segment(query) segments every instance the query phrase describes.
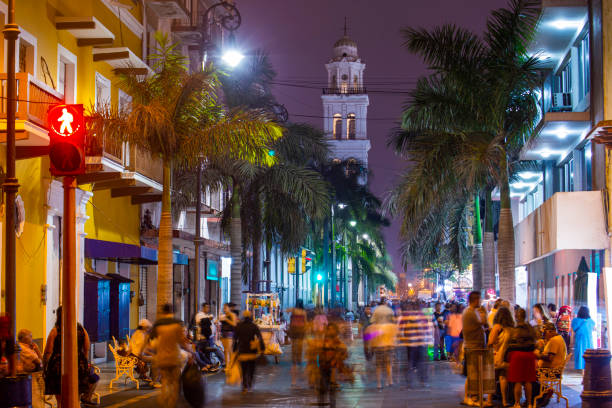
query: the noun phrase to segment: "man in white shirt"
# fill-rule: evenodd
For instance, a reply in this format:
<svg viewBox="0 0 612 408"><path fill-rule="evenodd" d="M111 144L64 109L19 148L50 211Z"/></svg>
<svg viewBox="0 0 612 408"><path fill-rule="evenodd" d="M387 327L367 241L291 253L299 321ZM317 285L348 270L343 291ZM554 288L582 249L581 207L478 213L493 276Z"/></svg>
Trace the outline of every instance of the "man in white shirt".
<svg viewBox="0 0 612 408"><path fill-rule="evenodd" d="M200 311L196 314L195 319L197 338L198 341L207 340L214 337L216 331L215 324L214 316L210 312L210 305L208 302L204 302ZM202 329L205 329L203 334Z"/></svg>

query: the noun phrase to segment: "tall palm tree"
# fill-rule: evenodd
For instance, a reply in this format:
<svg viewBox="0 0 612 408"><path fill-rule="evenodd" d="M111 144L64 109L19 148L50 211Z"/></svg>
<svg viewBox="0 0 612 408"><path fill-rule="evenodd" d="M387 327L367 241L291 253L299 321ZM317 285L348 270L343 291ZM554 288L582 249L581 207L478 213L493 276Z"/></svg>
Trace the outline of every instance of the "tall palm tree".
<svg viewBox="0 0 612 408"><path fill-rule="evenodd" d="M518 152L526 137L531 134L537 113L537 99L534 92L538 85L537 59L527 55L526 46L531 41L538 13L536 3L526 0L510 0L508 9L493 10L482 38L467 30L451 25L447 25L428 31L424 29L405 29L403 33L409 50L420 55L434 73L428 77L420 79L405 111L402 125L405 130L392 140L398 150L414 160L414 151L424 150L419 144L432 143L439 150L434 152L440 162L419 162L420 168L411 167L413 188L402 195L401 203L408 203L412 194L414 201L408 208L398 207L404 216L404 236L412 238L416 227L427 212L417 206L440 206L443 201L449 199L457 184L472 194L490 184L496 185L500 193L501 203L498 249L501 297L514 301L514 242L509 190L510 172L509 164L518 159ZM449 146L441 146L439 142L427 142L426 138L440 139L449 142ZM426 166L432 166L436 169L432 173ZM420 186L426 192L414 190Z"/></svg>
<svg viewBox="0 0 612 408"><path fill-rule="evenodd" d="M219 84L216 71L210 66L201 72L189 73L184 57L179 53L176 44L171 44L165 36L158 34L157 41L160 47L152 57L154 74L147 77L131 74L120 75L120 87L133 97L130 111L121 111L108 109L91 111L91 132L119 141L124 141L150 153L153 158L160 158L163 164L163 179L162 210L159 233L159 251L157 293L158 308L172 300L172 227L171 204L171 174L173 167L192 166L201 158L231 157L253 162L261 162L266 160L267 145L282 136L279 127L257 111L224 111L217 95Z"/></svg>

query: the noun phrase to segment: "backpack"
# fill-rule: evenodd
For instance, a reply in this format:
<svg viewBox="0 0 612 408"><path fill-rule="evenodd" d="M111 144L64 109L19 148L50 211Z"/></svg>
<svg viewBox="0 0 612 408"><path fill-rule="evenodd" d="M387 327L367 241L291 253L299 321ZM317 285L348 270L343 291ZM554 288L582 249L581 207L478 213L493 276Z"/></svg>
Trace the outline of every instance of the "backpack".
<svg viewBox="0 0 612 408"><path fill-rule="evenodd" d="M212 335L212 323L210 317L206 317L201 319L199 323L201 336L207 339L211 337Z"/></svg>
<svg viewBox="0 0 612 408"><path fill-rule="evenodd" d="M288 334L290 338L296 339L297 338L303 338L305 334L306 317L304 313L295 313L295 312L291 314L289 326L289 330Z"/></svg>

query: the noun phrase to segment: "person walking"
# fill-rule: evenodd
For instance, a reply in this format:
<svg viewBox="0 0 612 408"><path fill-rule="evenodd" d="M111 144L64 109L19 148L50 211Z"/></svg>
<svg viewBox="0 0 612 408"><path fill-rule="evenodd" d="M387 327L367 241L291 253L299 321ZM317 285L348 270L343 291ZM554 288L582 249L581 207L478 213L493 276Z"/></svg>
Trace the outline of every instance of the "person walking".
<svg viewBox="0 0 612 408"><path fill-rule="evenodd" d="M159 404L163 407L171 408L176 407L180 389L179 387L181 370L186 360L186 353L181 353L181 348L187 348L187 340L182 322L174 317L171 304L164 304L158 318L153 327L151 337L155 345L155 354L153 358L153 363L157 372L161 377L161 391L158 398Z"/></svg>
<svg viewBox="0 0 612 408"><path fill-rule="evenodd" d="M585 362L583 357L585 350L593 348L593 332L595 329L595 323L591 318L589 309L585 306L581 306L578 311L577 317L572 320L571 324L572 330L574 333L574 354L575 364L574 368L577 370L583 371L585 367Z"/></svg>
<svg viewBox="0 0 612 408"><path fill-rule="evenodd" d="M489 335L488 346L493 348L494 352L494 362L495 374L499 381L502 399L502 405L507 407L507 391L508 387L507 374L507 369L508 365L505 361L505 356L515 323L512 314L508 308L500 306L496 312L495 318L493 321L493 326Z"/></svg>
<svg viewBox="0 0 612 408"><path fill-rule="evenodd" d="M232 345L234 334L234 330L238 323L238 317L233 313L232 308L232 304L226 302L223 306L223 314L219 318L221 325L220 332L221 330L221 342L223 346L224 352L224 360L227 365L231 362Z"/></svg>
<svg viewBox="0 0 612 408"><path fill-rule="evenodd" d="M291 354L292 358L291 375L291 386L296 386L299 372L302 364L304 340L306 332L307 318L306 312L303 308L303 301L299 298L294 308L289 309L291 314L290 318L288 334L291 341Z"/></svg>
<svg viewBox="0 0 612 408"><path fill-rule="evenodd" d="M264 341L259 329L252 319L252 313L246 309L243 313L243 319L236 325L233 349L240 364L242 375L242 393L244 394L248 392L252 389L255 372L256 362L257 357L264 351Z"/></svg>
<svg viewBox="0 0 612 408"><path fill-rule="evenodd" d="M318 339L314 339L309 344L307 352L311 372L314 368L313 366L318 364L318 381L315 381L315 385L318 395L318 402L320 406L326 405L325 400L327 395L329 400L328 405L332 408L336 406L335 392L338 387L337 381L344 379L353 380L352 373L344 362L348 357L348 350L346 345L342 341L340 337L340 329L335 323L331 323L326 326L324 336Z"/></svg>
<svg viewBox="0 0 612 408"><path fill-rule="evenodd" d="M445 335L446 327L444 323L444 314L442 311L442 304L439 302L437 302L434 307L434 311L432 315L433 334L434 350L434 361L445 360L447 359L445 351Z"/></svg>
<svg viewBox="0 0 612 408"><path fill-rule="evenodd" d="M422 387L426 387L427 377L426 367L424 363L427 355L427 346L432 343L432 335L430 321L423 313L418 304L414 303L403 303L401 313L398 320L398 346L406 350L407 365L406 370L406 379L410 387L413 381L413 372L417 373Z"/></svg>
<svg viewBox="0 0 612 408"><path fill-rule="evenodd" d="M383 371L386 372L386 385L389 386L393 385L392 372L392 355L394 351L396 343L397 328L393 320L393 313L386 312L377 314L375 310L372 319L372 323L367 327L365 337L368 342L368 347L373 353L375 357L377 386L380 391L383 387ZM390 311L391 309L386 306L382 305L377 307L377 310L381 308L386 308Z"/></svg>
<svg viewBox="0 0 612 408"><path fill-rule="evenodd" d="M447 316L447 320L445 321L446 329L446 337L445 339L448 355L452 357L455 361L458 361L458 348L457 346L460 341L460 337L463 327L461 306L455 303L453 303L450 308L450 312Z"/></svg>
<svg viewBox="0 0 612 408"><path fill-rule="evenodd" d="M537 335L536 331L530 324L526 322L526 313L524 309L519 309L515 312L516 320L516 326L512 333L508 347L506 357L508 364L508 374L507 378L509 382L514 383L514 408L520 408L521 395L524 388L526 401L529 408L533 408L533 393L532 384L537 381L536 370L536 357L535 352Z"/></svg>

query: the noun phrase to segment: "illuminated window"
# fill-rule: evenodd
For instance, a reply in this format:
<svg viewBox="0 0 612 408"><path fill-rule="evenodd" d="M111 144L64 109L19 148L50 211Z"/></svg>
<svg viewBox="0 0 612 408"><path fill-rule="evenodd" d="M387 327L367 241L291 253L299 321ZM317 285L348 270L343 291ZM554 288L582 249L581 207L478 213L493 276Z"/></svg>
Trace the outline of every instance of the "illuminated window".
<svg viewBox="0 0 612 408"><path fill-rule="evenodd" d="M335 114L333 120L333 133L334 139L339 140L341 139L342 129L342 118L340 114Z"/></svg>
<svg viewBox="0 0 612 408"><path fill-rule="evenodd" d="M110 107L111 93L111 81L100 74L96 72L95 77L95 91L96 109L101 110Z"/></svg>
<svg viewBox="0 0 612 408"><path fill-rule="evenodd" d="M350 113L347 117L347 139L352 140L356 139L355 138L356 127L355 119L355 115Z"/></svg>

